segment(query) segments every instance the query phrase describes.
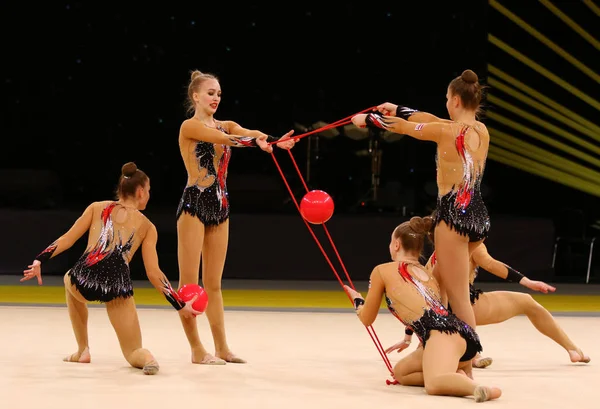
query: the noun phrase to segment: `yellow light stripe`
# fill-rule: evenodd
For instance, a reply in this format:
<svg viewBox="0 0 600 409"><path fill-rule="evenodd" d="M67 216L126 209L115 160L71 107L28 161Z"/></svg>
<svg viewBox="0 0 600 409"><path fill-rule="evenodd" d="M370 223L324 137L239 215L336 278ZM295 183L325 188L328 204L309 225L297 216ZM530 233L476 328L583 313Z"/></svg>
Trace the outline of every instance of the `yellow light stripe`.
<svg viewBox="0 0 600 409"><path fill-rule="evenodd" d="M488 77L487 84L495 90L499 90L513 97L535 109L545 114L598 141L600 141L600 127L593 127L598 128L596 133L590 129L594 125L590 123L590 127L586 127L562 114L516 90L492 77ZM556 106L560 106L557 102Z"/></svg>
<svg viewBox="0 0 600 409"><path fill-rule="evenodd" d="M596 74L596 72L584 64L548 38L512 12L503 6L496 0L490 0L490 5L508 18L527 32L570 63L595 81L600 83L600 75Z"/></svg>
<svg viewBox="0 0 600 409"><path fill-rule="evenodd" d="M325 309L346 309L352 312L352 305L340 287L340 291L288 290L223 290L224 304L226 308L237 308L312 309L316 308ZM54 286L0 286L0 303L8 304L57 305L66 307L64 291L64 287ZM586 295L531 294L538 302L550 311L572 311L591 312L600 311L600 296ZM172 308L163 296L152 288L140 288L135 290L134 298L137 306ZM383 299L380 308L387 309Z"/></svg>
<svg viewBox="0 0 600 409"><path fill-rule="evenodd" d="M531 128L525 126L504 116L489 110L486 115L489 118L523 133L551 146L552 146L594 165L600 168L600 159L582 152L570 146L558 141Z"/></svg>
<svg viewBox="0 0 600 409"><path fill-rule="evenodd" d="M567 176L561 172L556 171L556 169L546 166L503 149L497 146L490 145L488 156L489 159L520 169L560 184L600 197L600 189L593 187L577 178Z"/></svg>
<svg viewBox="0 0 600 409"><path fill-rule="evenodd" d="M496 106L501 107L530 121L570 141L599 155L600 155L600 146L590 142L586 141L567 131L535 116L493 95L488 95L488 101Z"/></svg>
<svg viewBox="0 0 600 409"><path fill-rule="evenodd" d="M493 75L495 75L533 97L534 98L550 107L567 115L574 120L587 127L595 132L600 133L600 127L594 123L584 118L575 112L549 98L515 78L504 72L493 65L488 64L488 72Z"/></svg>
<svg viewBox="0 0 600 409"><path fill-rule="evenodd" d="M523 141L508 134L491 127L488 127L491 137L491 141L497 145L511 150L545 164L564 171L589 182L596 186L600 189L600 172L597 172L557 155L536 146Z"/></svg>
<svg viewBox="0 0 600 409"><path fill-rule="evenodd" d="M488 40L493 44L518 60L552 81L598 110L600 110L600 102L599 102L590 96L584 93L580 90L535 62L501 40L491 34L488 34Z"/></svg>
<svg viewBox="0 0 600 409"><path fill-rule="evenodd" d="M584 29L552 3L548 0L539 0L539 1L566 24L570 27L582 37L595 47L596 49L600 50L600 42L597 40Z"/></svg>
<svg viewBox="0 0 600 409"><path fill-rule="evenodd" d="M600 17L600 7L599 7L591 0L583 0L584 4L586 4L594 13Z"/></svg>

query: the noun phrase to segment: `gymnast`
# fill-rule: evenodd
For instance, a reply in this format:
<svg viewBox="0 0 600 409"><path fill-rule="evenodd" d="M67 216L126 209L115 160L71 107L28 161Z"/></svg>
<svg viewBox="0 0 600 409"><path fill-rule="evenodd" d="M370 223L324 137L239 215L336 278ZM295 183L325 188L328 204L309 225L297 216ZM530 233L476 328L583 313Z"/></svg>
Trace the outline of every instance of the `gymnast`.
<svg viewBox="0 0 600 409"><path fill-rule="evenodd" d="M450 82L446 94L446 106L451 120L443 120L431 114L389 103L379 104L377 113L359 114L351 119L357 127L377 127L400 134L405 134L417 139L436 143L437 183L438 190L436 226L436 245L439 261L434 274L448 298L457 317L475 329L476 323L472 307L469 301L469 256L487 236L490 226L488 212L481 195L480 186L484 171L489 145L489 134L485 125L476 119L482 95L482 89L477 76L472 70L466 70Z"/></svg>
<svg viewBox="0 0 600 409"><path fill-rule="evenodd" d="M129 262L140 246L147 277L155 288L164 295L182 318L191 318L201 313L191 307L197 296L186 303L182 301L159 266L156 246L158 237L156 226L140 212L145 209L150 197L150 181L147 175L131 161L123 166L117 189L117 200L92 202L69 230L36 256L33 262L24 273L22 282L36 277L39 285L43 284L41 269L42 264L71 248L84 234L88 232L88 243L85 251L75 264L64 276L68 312L78 347L78 351L63 359L68 362L91 363L88 336L88 310L87 303L95 301L105 303L108 316L118 338L123 355L132 367L142 369L145 375L155 375L159 369L158 363L149 350L142 347L142 337L133 295L133 286L130 274Z"/></svg>
<svg viewBox="0 0 600 409"><path fill-rule="evenodd" d="M410 361L406 358L394 367L394 378L403 385L424 386L427 393L432 395L473 396L477 403L501 397L501 389L479 385L468 376L467 371L471 370L470 361L481 349L480 339L472 328L446 309L441 301L439 286L435 277L418 261L424 246L425 236L435 221L430 217L412 217L410 221L405 222L396 227L392 234L389 246L390 254L393 261L376 266L371 274L368 292L365 299L356 291L347 286L344 287L353 300L358 317L365 326L370 326L375 320L380 309L381 301L384 296L392 314L416 333L423 346L412 354Z"/></svg>
<svg viewBox="0 0 600 409"><path fill-rule="evenodd" d="M472 253L470 263L470 296L476 319L477 325L486 325L500 323L521 314L525 314L538 331L555 341L567 351L571 362L589 363L591 359L583 353L583 351L574 344L552 316L550 312L532 298L530 294L513 291L500 291L484 292L473 285L478 273L479 267L505 280L518 283L531 290L546 293L556 291L555 287L540 281L531 280L510 266L495 259L488 253L486 245L482 244ZM409 345L412 332L407 327L404 340L387 349L386 354L395 350L401 351ZM490 365L494 361L489 357L482 358L479 354L472 360L473 367L484 368ZM435 251L430 257L425 267L431 273L436 263L436 256ZM434 231L431 230L428 237L433 244L434 238Z"/></svg>
<svg viewBox="0 0 600 409"><path fill-rule="evenodd" d="M290 138L293 130L278 139L257 130L246 129L232 120L218 121L214 117L221 100L221 88L218 79L214 75L197 71L192 72L188 88L187 103L188 111L194 115L182 122L179 135L179 148L187 173L187 181L176 212L178 244L179 285L198 283L200 270L202 265L202 282L210 301L206 310L215 346L215 355L209 354L200 340L196 320L192 318L181 317L182 325L190 346L192 363L212 365L222 365L226 363L245 363L246 361L232 352L227 342L225 331L223 298L221 288L221 283L228 245L230 205L226 182L232 147L258 147L267 152L272 152L272 144L282 149L291 149L296 142Z"/></svg>

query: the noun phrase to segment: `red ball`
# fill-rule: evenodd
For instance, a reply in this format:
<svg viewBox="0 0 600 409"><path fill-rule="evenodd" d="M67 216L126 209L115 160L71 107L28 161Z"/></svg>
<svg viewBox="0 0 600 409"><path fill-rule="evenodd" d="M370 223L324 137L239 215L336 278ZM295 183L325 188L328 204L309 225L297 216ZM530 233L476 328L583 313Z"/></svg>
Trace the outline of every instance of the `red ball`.
<svg viewBox="0 0 600 409"><path fill-rule="evenodd" d="M333 200L329 194L321 190L312 190L304 195L300 203L300 212L303 218L310 223L315 224L322 224L328 221L332 217L334 210L334 204Z"/></svg>
<svg viewBox="0 0 600 409"><path fill-rule="evenodd" d="M205 311L208 303L208 298L207 294L204 289L200 285L196 284L186 284L179 289L178 294L184 302L189 302L197 293L198 297L192 305L193 309L202 313Z"/></svg>

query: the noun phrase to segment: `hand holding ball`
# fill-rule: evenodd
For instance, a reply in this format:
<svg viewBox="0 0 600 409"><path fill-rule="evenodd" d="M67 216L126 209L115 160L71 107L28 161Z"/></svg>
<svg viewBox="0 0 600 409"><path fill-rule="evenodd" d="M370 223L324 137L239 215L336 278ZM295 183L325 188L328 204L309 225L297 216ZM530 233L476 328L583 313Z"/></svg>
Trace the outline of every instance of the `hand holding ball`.
<svg viewBox="0 0 600 409"><path fill-rule="evenodd" d="M207 294L203 288L197 284L186 284L179 289L178 294L183 301L187 303L189 301L195 296L198 296L192 305L193 309L201 313L205 312L208 302L208 298Z"/></svg>

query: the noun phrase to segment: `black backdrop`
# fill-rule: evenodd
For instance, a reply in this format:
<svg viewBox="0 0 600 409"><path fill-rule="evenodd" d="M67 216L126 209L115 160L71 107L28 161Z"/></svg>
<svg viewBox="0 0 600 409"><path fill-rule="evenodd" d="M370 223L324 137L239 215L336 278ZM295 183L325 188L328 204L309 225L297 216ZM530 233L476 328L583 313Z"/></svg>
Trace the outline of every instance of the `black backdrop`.
<svg viewBox="0 0 600 409"><path fill-rule="evenodd" d="M4 39L1 96L0 214L14 224L3 224L3 271L18 269L5 254L26 263L42 243L58 236L72 217L91 201L111 197L123 162L133 160L151 176L153 191L148 213L162 227L160 245L166 261L172 257L174 212L186 178L177 147L178 128L185 115L183 106L190 69L215 73L221 80L224 97L217 116L276 135L321 121L332 122L388 99L445 117L445 90L450 79L471 67L485 84L490 62L578 107L589 119L595 112L578 104L562 91L553 91L529 69L487 42L491 32L550 68L568 70L568 79L584 90L588 82L531 37L490 7L486 1L323 4L295 3L275 7L269 3L171 2L154 5L138 2L60 1L32 5L26 2L2 2L0 32ZM390 217L392 221L372 230L384 245L370 248L373 258L358 257L353 263L366 267L384 257L388 230L406 215L429 213L435 201L434 145L405 138L395 142L383 142L380 201L374 209L361 208L360 203L370 197L371 169L368 140L355 141L341 132L334 138L319 137L318 151L309 152L306 139L295 147L294 156L306 176L308 155L311 159L309 187L327 190L336 201L336 216L332 221L343 237L364 237L352 245L379 243L355 227L377 217ZM232 235L228 264L234 276L254 275L261 265L250 266L253 249L244 250L247 238L260 231L262 241L276 245L286 242L287 230L268 232L278 216L305 231L271 158L256 149L234 150L228 181L233 206ZM580 211L586 225L598 216L598 198L490 160L483 184L495 231L501 219L524 220L523 227L544 219L539 249L522 250L521 264L546 269L554 238L554 220L567 207ZM582 41L538 3L506 2L507 6L554 39L563 38L578 46ZM588 9L572 2L554 2L583 26L595 27ZM303 190L286 156L278 155L297 196ZM506 243L497 238L494 251L503 255L513 244L509 228ZM286 268L311 269L294 258L294 250L279 248L290 252ZM583 45L577 56L592 65ZM306 231L297 235L305 238L323 261ZM12 213L29 208L36 213ZM495 109L485 101L484 109Z"/></svg>

